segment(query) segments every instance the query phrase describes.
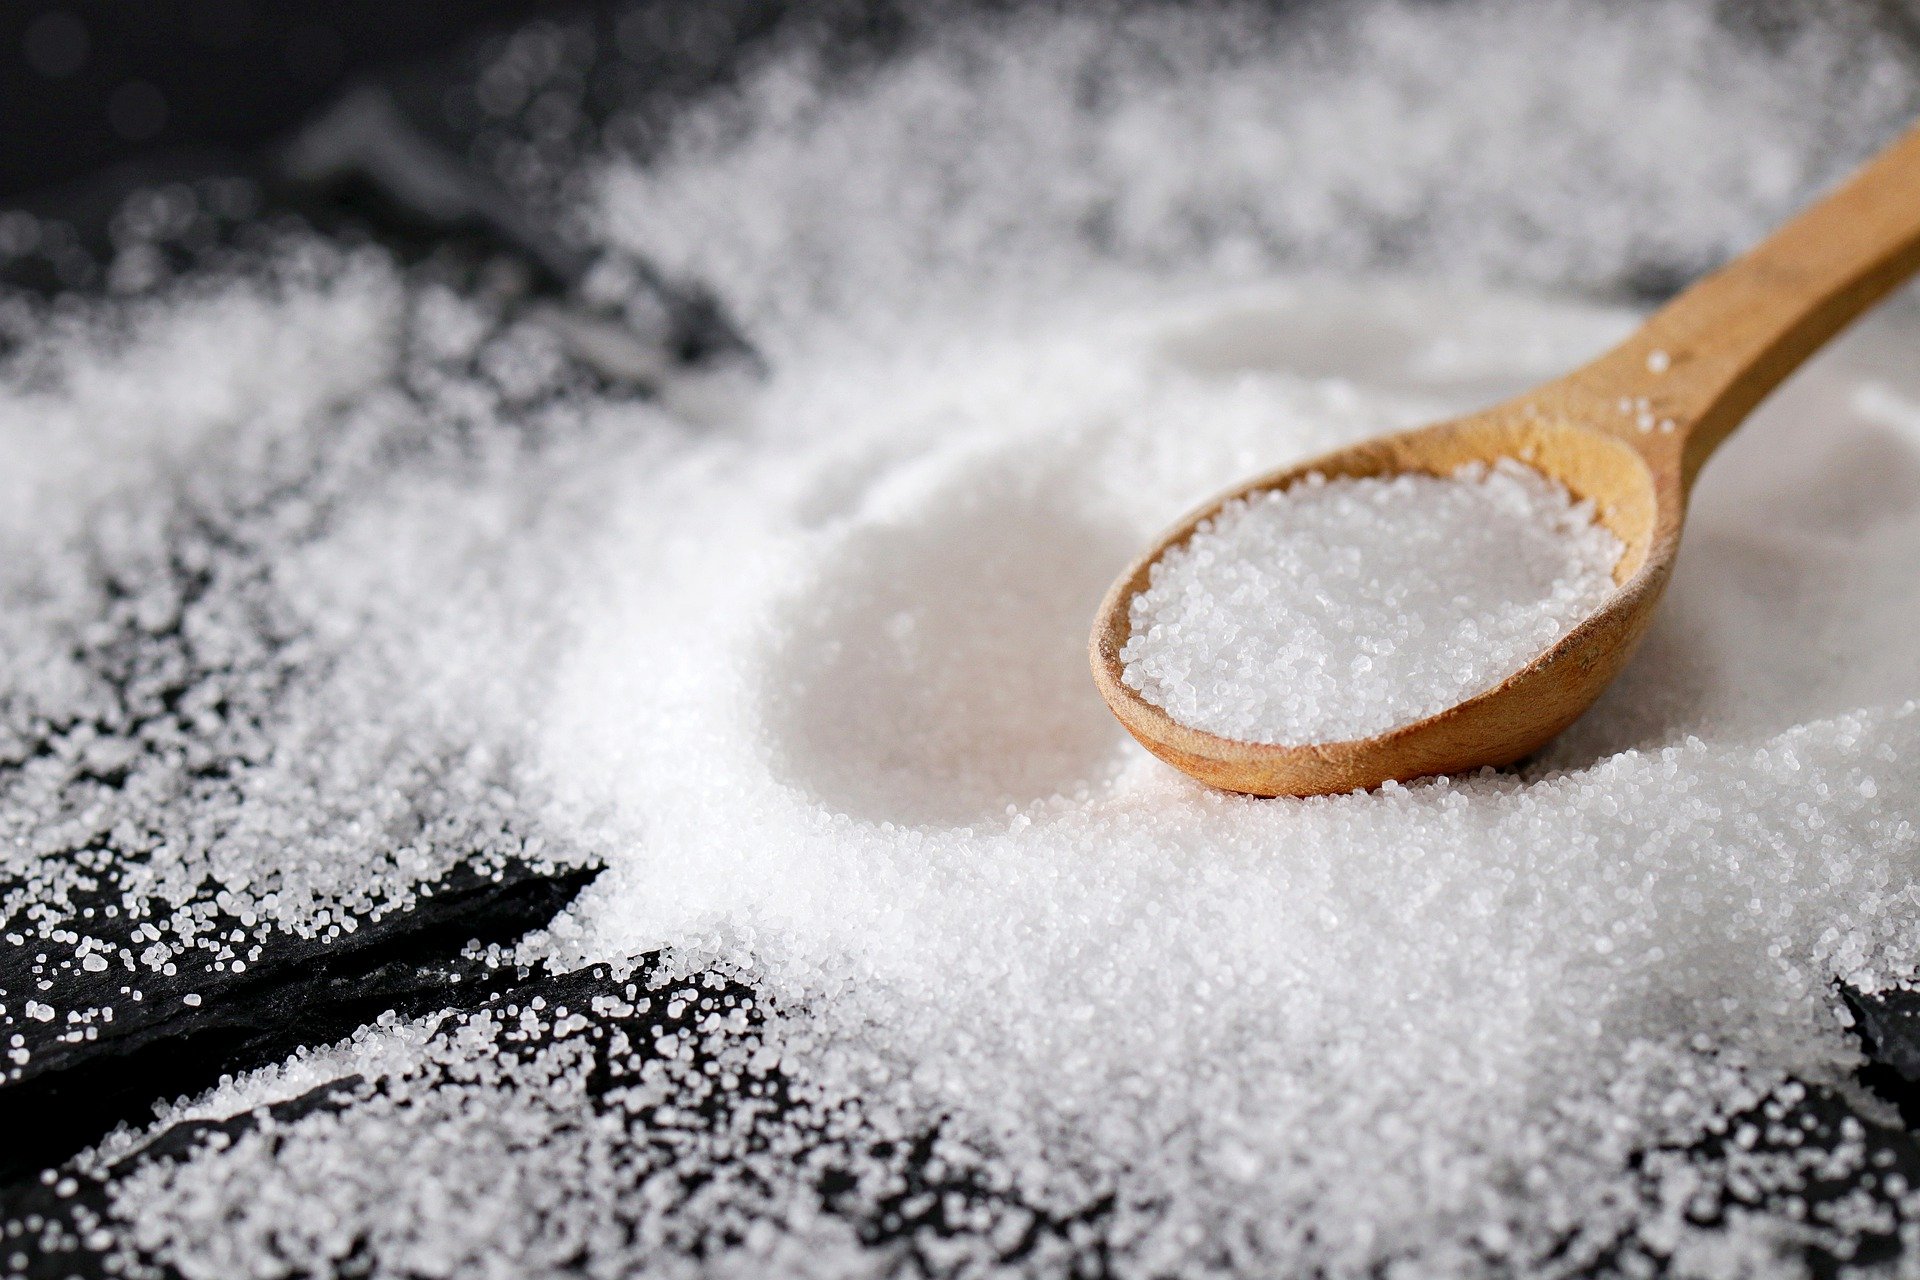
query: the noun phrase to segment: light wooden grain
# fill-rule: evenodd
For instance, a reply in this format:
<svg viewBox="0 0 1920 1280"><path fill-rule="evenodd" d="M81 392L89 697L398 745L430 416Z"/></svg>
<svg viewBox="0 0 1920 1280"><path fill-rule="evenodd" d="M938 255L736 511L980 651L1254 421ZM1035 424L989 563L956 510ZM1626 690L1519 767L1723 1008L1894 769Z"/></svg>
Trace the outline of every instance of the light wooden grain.
<svg viewBox="0 0 1920 1280"><path fill-rule="evenodd" d="M1099 608L1089 650L1101 694L1128 731L1154 754L1194 777L1225 789L1267 796L1324 794L1514 762L1536 750L1574 721L1619 673L1644 634L1674 566L1691 486L1709 456L1768 393L1845 326L1920 268L1920 128L1885 150L1838 189L1755 248L1684 292L1616 348L1570 375L1475 415L1381 438L1254 479L1214 498L1182 519L1118 579ZM1438 714L1371 738L1301 747L1238 742L1177 723L1122 682L1119 654L1129 635L1129 604L1147 584L1150 566L1233 498L1287 486L1310 474L1362 477L1413 471L1445 476L1464 462L1516 457L1594 502L1600 518L1625 544L1610 602L1533 662L1497 686ZM1621 400L1639 402L1673 430L1641 430L1638 411L1621 412Z"/></svg>

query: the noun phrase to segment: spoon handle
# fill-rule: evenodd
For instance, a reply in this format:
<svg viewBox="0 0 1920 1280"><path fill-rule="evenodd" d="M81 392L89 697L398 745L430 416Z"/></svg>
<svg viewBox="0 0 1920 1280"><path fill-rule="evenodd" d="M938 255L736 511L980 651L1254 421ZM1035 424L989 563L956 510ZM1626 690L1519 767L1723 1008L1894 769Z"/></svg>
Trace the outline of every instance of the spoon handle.
<svg viewBox="0 0 1920 1280"><path fill-rule="evenodd" d="M1648 454L1678 448L1682 481L1689 487L1707 458L1761 400L1834 335L1920 269L1920 129L1914 127L1834 190L1748 252L1688 288L1615 349L1568 379L1609 402L1600 417Z"/></svg>

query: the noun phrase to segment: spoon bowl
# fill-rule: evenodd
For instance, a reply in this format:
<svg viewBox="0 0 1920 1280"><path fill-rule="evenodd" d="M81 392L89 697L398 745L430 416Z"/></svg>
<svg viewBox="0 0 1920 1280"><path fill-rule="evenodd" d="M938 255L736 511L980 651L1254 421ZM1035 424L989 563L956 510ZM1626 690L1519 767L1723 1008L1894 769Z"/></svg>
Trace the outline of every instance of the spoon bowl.
<svg viewBox="0 0 1920 1280"><path fill-rule="evenodd" d="M1708 456L1769 392L1844 326L1920 268L1920 131L1914 129L1838 189L1742 257L1685 291L1612 351L1561 379L1475 415L1374 439L1258 478L1215 496L1180 520L1118 578L1098 609L1089 649L1094 681L1117 718L1151 753L1197 779L1224 789L1266 796L1341 793L1397 780L1510 764L1537 750L1579 717L1623 669L1648 628L1677 556L1689 490ZM1464 464L1513 458L1567 487L1624 546L1613 573L1617 589L1603 606L1512 676L1437 713L1364 739L1299 745L1247 743L1181 724L1124 682L1121 653L1131 633L1131 608L1161 556L1184 543L1229 501L1287 487L1309 476L1365 478L1416 472L1448 477Z"/></svg>
<svg viewBox="0 0 1920 1280"><path fill-rule="evenodd" d="M1216 497L1181 519L1112 586L1100 609L1092 645L1093 675L1102 695L1127 730L1153 753L1193 777L1225 789L1264 795L1306 795L1348 791L1398 779L1511 763L1533 752L1573 722L1618 674L1647 628L1672 567L1684 499L1630 444L1606 432L1552 416L1527 403L1379 438L1263 476ZM1369 738L1302 746L1237 741L1181 724L1122 681L1121 651L1131 632L1130 608L1162 554L1184 543L1225 504L1258 492L1283 489L1310 476L1364 478L1416 472L1446 477L1468 462L1491 462L1517 458L1594 504L1597 519L1624 544L1613 574L1619 587L1607 604L1534 660L1496 686L1434 715Z"/></svg>

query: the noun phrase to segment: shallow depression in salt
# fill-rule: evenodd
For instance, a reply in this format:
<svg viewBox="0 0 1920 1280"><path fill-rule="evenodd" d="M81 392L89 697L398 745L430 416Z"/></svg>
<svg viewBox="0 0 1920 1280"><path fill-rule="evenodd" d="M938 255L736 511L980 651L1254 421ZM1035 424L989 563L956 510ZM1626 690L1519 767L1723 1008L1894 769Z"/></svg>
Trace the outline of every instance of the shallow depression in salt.
<svg viewBox="0 0 1920 1280"><path fill-rule="evenodd" d="M885 338L819 337L747 409L734 441L609 477L614 514L569 605L576 632L542 734L561 816L610 855L610 872L531 953L565 962L664 947L740 970L789 1012L781 1063L819 1097L849 1099L883 1135L942 1123L958 1154L1062 1213L1109 1196L1131 1268L1364 1271L1412 1255L1427 1273L1480 1256L1539 1262L1577 1230L1603 1237L1632 1194L1629 1155L1745 1107L1786 1073L1840 1083L1856 1059L1830 987L1836 976L1870 989L1909 972L1920 955L1916 797L1920 520L1920 383L1897 357L1917 322L1881 319L1813 366L1751 425L1703 485L1670 597L1638 661L1592 712L1527 770L1295 803L1210 793L1144 756L1107 716L1084 668L1084 629L1110 575L1175 515L1237 477L1487 401L1572 365L1626 331L1627 313L1429 285L1280 283L1230 291L1140 289L884 327Z"/></svg>

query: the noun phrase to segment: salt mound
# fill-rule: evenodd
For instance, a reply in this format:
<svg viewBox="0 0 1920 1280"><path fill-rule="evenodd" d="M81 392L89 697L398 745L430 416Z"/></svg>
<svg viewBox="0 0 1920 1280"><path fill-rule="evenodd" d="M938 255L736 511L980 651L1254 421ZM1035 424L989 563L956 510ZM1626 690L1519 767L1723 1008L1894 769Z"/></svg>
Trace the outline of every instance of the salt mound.
<svg viewBox="0 0 1920 1280"><path fill-rule="evenodd" d="M1073 22L933 51L833 92L785 67L687 132L688 148L610 184L609 227L713 281L762 331L781 371L748 427L754 450L627 482L629 518L610 535L546 731L549 773L612 871L534 953L569 963L657 946L746 976L785 1017L769 1049L833 1126L882 1146L939 1128L945 1167L1066 1217L1108 1205L1087 1235L1121 1274L1527 1271L1622 1255L1637 1231L1663 1259L1688 1235L1683 1185L1645 1187L1631 1154L1720 1125L1786 1076L1843 1082L1857 1058L1829 986L1836 976L1873 988L1911 970L1917 921L1907 899L1920 839L1895 798L1915 788L1915 668L1898 636L1920 612L1898 566L1920 548L1920 503L1846 498L1856 448L1903 475L1919 461L1909 381L1875 406L1854 401L1897 376L1901 330L1809 370L1708 478L1668 605L1632 671L1534 770L1305 802L1259 802L1205 792L1143 757L1100 707L1076 651L1103 585L1169 519L1235 479L1381 431L1467 411L1570 367L1626 331L1629 316L1435 287L1205 287L1276 256L1346 268L1382 259L1561 282L1617 278L1644 256L1707 263L1765 229L1832 159L1821 112L1876 119L1876 76L1827 77L1822 49L1735 57L1697 10L1663 5L1630 23L1577 7L1366 7L1337 44L1244 41L1227 54L1198 28L1115 45ZM990 1220L940 1247L962 1268L1019 1223ZM1734 1234L1759 1257L1798 1228L1757 1214ZM1581 49L1585 72L1570 83L1545 47ZM825 1249L819 1271L860 1271L857 1250ZM1769 128L1724 128L1730 101ZM1872 542L1832 532L1857 518Z"/></svg>
<svg viewBox="0 0 1920 1280"><path fill-rule="evenodd" d="M1408 474L1377 480L1309 476L1301 484L1232 501L1151 567L1149 586L1130 602L1131 634L1121 653L1124 682L1182 723L1244 742L1310 744L1365 738L1431 715L1498 684L1559 640L1606 601L1622 546L1562 485L1511 459L1492 467L1472 463L1450 478Z"/></svg>
<svg viewBox="0 0 1920 1280"><path fill-rule="evenodd" d="M551 777L614 866L545 946L582 959L661 947L744 974L793 1020L782 1066L889 1135L939 1123L988 1177L1061 1211L1110 1194L1129 1270L1194 1272L1234 1240L1233 1267L1360 1274L1403 1254L1432 1274L1484 1248L1530 1266L1634 1194L1631 1153L1698 1133L1786 1076L1837 1083L1857 1060L1830 983L1880 985L1920 960L1910 895L1920 833L1899 814L1914 798L1920 729L1912 671L1882 654L1838 706L1770 678L1796 648L1790 616L1751 616L1727 540L1783 533L1826 485L1702 515L1694 573L1673 587L1698 612L1659 628L1632 694L1606 698L1559 766L1303 802L1246 800L1201 789L1138 752L1101 707L1077 653L1085 621L1114 567L1196 497L1253 468L1462 407L1457 387L1410 392L1420 354L1356 359L1336 378L1289 373L1287 351L1223 376L1195 355L1198 338L1265 311L1269 333L1314 330L1315 291L1282 285L1150 307L1057 306L1018 329L919 331L785 378L762 408L793 443L767 457L706 458L667 479L631 476L626 519L597 554L607 576L575 604L584 639L561 671L546 747ZM1606 343L1627 317L1447 290L1448 340L1459 360L1517 388ZM1808 417L1848 434L1844 377L1751 429L1805 455ZM1352 285L1310 345L1322 349L1407 305L1408 289ZM1920 545L1920 508L1894 504L1875 543L1820 539L1818 555L1870 565ZM1732 684L1716 697L1676 655L1719 648ZM1834 626L1878 628L1879 601L1830 613ZM1543 341L1531 357L1503 344L1521 318ZM1777 716L1760 734L1729 729L1758 703ZM841 435L810 445L804 423L830 411ZM1596 578L1616 549L1592 547Z"/></svg>

